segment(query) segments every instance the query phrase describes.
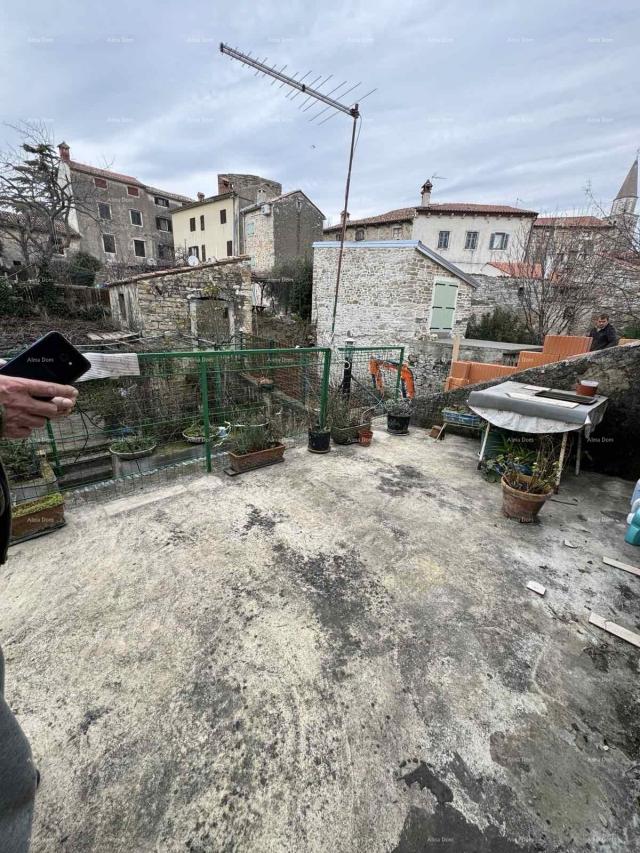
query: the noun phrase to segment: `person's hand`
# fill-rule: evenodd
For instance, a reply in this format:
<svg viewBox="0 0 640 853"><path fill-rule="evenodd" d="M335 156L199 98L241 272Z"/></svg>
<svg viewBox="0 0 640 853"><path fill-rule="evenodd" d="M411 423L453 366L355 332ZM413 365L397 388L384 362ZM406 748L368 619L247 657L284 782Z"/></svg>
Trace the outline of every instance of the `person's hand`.
<svg viewBox="0 0 640 853"><path fill-rule="evenodd" d="M77 390L71 386L42 381L13 377L0 374L0 403L4 408L3 438L27 438L32 430L43 427L48 419L53 419L67 415L73 410L78 394Z"/></svg>

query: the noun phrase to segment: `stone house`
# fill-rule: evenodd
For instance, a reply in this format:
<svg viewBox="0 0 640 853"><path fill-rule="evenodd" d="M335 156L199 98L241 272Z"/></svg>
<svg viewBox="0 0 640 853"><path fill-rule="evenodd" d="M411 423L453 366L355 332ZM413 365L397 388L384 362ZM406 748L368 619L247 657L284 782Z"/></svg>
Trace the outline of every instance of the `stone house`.
<svg viewBox="0 0 640 853"><path fill-rule="evenodd" d="M109 291L112 319L122 330L137 331L144 337L183 335L209 338L215 336L215 343L227 343L238 331L251 331L252 281L247 257L240 257L202 264L196 267L182 267L150 272L106 284Z"/></svg>
<svg viewBox="0 0 640 853"><path fill-rule="evenodd" d="M273 269L276 265L300 258L311 259L314 242L322 240L322 229L324 215L302 190L295 190L264 202L258 202L240 211L244 221L244 241L243 252L250 256L252 268L257 274L263 274Z"/></svg>
<svg viewBox="0 0 640 853"><path fill-rule="evenodd" d="M432 183L428 181L421 187L421 204L398 209L375 216L347 222L346 239L355 241L392 240L418 240L452 262L464 272L473 273L482 272L485 265L492 261L506 260L523 251L527 244L532 224L537 216L536 212L506 205L463 203L432 203L431 198ZM329 240L340 239L342 224L324 228L324 239Z"/></svg>
<svg viewBox="0 0 640 853"><path fill-rule="evenodd" d="M42 234L42 245L47 241L48 229L44 224L41 228L35 228L35 239L29 241L29 245L24 246L20 225L20 215L9 211L0 211L0 275L14 276L20 280L26 280L32 276L33 268L29 269L29 262L33 260L34 244L41 245L38 235ZM81 237L76 231L70 228L66 228L62 222L56 222L55 227L57 239L57 258L69 257L81 247Z"/></svg>
<svg viewBox="0 0 640 853"><path fill-rule="evenodd" d="M472 296L477 286L473 278L446 259L417 240L404 241L350 241L345 243L335 327L335 340L342 342L348 337L353 338L357 345L403 345L410 347L418 341L464 334L470 313ZM314 244L313 317L317 325L318 345L330 344L339 247L339 242L320 241Z"/></svg>
<svg viewBox="0 0 640 853"><path fill-rule="evenodd" d="M173 265L174 243L170 212L193 200L187 197L146 185L133 176L95 167L72 160L69 144L62 142L58 147L60 158L60 179L68 182L75 202L69 222L80 235L80 249L98 258L105 266L106 279L110 277L109 268L115 271L133 267Z"/></svg>
<svg viewBox="0 0 640 853"><path fill-rule="evenodd" d="M244 225L241 210L246 207L272 199L280 195L282 191L281 184L261 176L242 174L219 174L218 179L218 193L207 198L204 193L198 193L198 200L173 211L172 216L173 231L177 257L184 261L193 255L201 262L244 254Z"/></svg>

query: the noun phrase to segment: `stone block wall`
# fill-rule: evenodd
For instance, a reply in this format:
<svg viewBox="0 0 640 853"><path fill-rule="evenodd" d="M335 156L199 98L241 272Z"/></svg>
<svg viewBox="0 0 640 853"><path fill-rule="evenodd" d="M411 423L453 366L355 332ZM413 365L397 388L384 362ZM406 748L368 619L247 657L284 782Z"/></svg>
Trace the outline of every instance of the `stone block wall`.
<svg viewBox="0 0 640 853"><path fill-rule="evenodd" d="M441 392L450 371L453 341L421 341L410 345L407 349L405 356L407 361L413 372L417 396ZM509 363L506 359L507 351L503 352L499 349L466 344L462 340L459 352L459 360L487 363Z"/></svg>
<svg viewBox="0 0 640 853"><path fill-rule="evenodd" d="M244 259L232 259L193 267L184 267L114 283L110 288L112 317L121 328L139 331L144 335L158 335L179 332L189 334L191 330L190 299L210 296L223 300L229 304L230 324L251 331L251 305L252 287L250 270Z"/></svg>
<svg viewBox="0 0 640 853"><path fill-rule="evenodd" d="M357 345L409 345L416 341L430 338L430 322L434 279L456 277L411 246L400 246L396 247L345 247L343 258L335 333L335 339L341 343L351 334ZM317 336L319 345L325 345L330 339L338 256L339 248L317 246L314 251L313 318L317 323ZM463 335L468 321L473 288L463 280L458 279L458 294L453 335Z"/></svg>
<svg viewBox="0 0 640 853"><path fill-rule="evenodd" d="M640 479L640 345L629 345L586 354L582 356L524 371L513 377L519 382L573 390L578 379L598 380L599 392L610 398L605 418L585 445L586 463L599 471L631 480ZM504 380L499 379L451 391L424 395L418 392L416 396L414 422L425 427L441 422L441 411L445 405L465 405L471 391L498 384Z"/></svg>
<svg viewBox="0 0 640 853"><path fill-rule="evenodd" d="M250 257L252 269L257 272L265 273L273 268L275 262L274 239L274 218L273 214L267 216L262 213L260 208L244 213L244 252Z"/></svg>

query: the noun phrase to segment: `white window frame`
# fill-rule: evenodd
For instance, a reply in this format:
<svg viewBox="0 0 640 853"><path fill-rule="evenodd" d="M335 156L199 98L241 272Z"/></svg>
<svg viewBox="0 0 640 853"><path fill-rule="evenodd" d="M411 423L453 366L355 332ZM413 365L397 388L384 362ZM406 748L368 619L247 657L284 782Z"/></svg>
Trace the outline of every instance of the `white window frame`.
<svg viewBox="0 0 640 853"><path fill-rule="evenodd" d="M147 258L146 249L146 241L137 238L132 241L134 257L138 258ZM142 243L144 251L144 255L137 255L135 243Z"/></svg>
<svg viewBox="0 0 640 853"><path fill-rule="evenodd" d="M509 232L493 232L490 238L490 242L489 246L490 250L503 251L507 249L509 240ZM496 245L497 238L500 238L500 245Z"/></svg>
<svg viewBox="0 0 640 853"><path fill-rule="evenodd" d="M137 209L129 209L130 224L134 227L144 228L144 223L143 216L141 211ZM133 222L132 215L134 212L140 215L140 224Z"/></svg>
<svg viewBox="0 0 640 853"><path fill-rule="evenodd" d="M171 224L171 219L172 218L168 217L156 216L157 224L157 230L163 233L172 233ZM164 221L168 226L166 228L162 228L159 223Z"/></svg>
<svg viewBox="0 0 640 853"><path fill-rule="evenodd" d="M111 234L102 234L103 241L102 239L103 245L103 250L105 254L114 255L117 253L117 246L116 239L115 235ZM105 241L105 237L111 237L113 240L114 248L113 252L106 249L104 239Z"/></svg>
<svg viewBox="0 0 640 853"><path fill-rule="evenodd" d="M169 209L170 205L169 199L161 196L154 196L154 203L155 205L164 209Z"/></svg>
<svg viewBox="0 0 640 853"><path fill-rule="evenodd" d="M98 209L99 217L101 221L112 221L112 213L111 204L106 202L98 202ZM107 207L109 213L108 217L102 217L100 210L101 207Z"/></svg>
<svg viewBox="0 0 640 853"><path fill-rule="evenodd" d="M450 237L451 233L450 230L440 230L438 233L438 238L437 249L439 250L443 249L445 250L449 248L450 241ZM446 235L444 246L442 243L443 235Z"/></svg>
<svg viewBox="0 0 640 853"><path fill-rule="evenodd" d="M479 231L466 231L465 238L465 250L469 251L473 251L477 250L478 245ZM473 246L468 244L473 241ZM470 238L473 234L473 240L470 240Z"/></svg>

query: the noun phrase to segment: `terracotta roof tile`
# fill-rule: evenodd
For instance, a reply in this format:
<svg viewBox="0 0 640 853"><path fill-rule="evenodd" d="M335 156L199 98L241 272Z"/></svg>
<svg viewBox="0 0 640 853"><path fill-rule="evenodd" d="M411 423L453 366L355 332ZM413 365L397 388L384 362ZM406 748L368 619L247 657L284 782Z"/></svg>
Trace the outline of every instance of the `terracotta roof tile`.
<svg viewBox="0 0 640 853"><path fill-rule="evenodd" d="M69 163L71 169L107 179L121 182L142 187L144 186L137 178L127 175L111 171L80 163L72 160Z"/></svg>
<svg viewBox="0 0 640 853"><path fill-rule="evenodd" d="M420 214L440 214L445 215L451 213L500 214L526 216L534 217L538 215L535 211L504 205L497 205L466 203L436 203L426 206L418 206L395 209L382 214L357 220L348 220L348 227L410 221ZM342 225L338 224L324 228L325 232L341 231Z"/></svg>
<svg viewBox="0 0 640 853"><path fill-rule="evenodd" d="M569 216L547 217L538 217L534 223L534 227L600 227L607 228L612 227L611 223L598 217L589 216Z"/></svg>

